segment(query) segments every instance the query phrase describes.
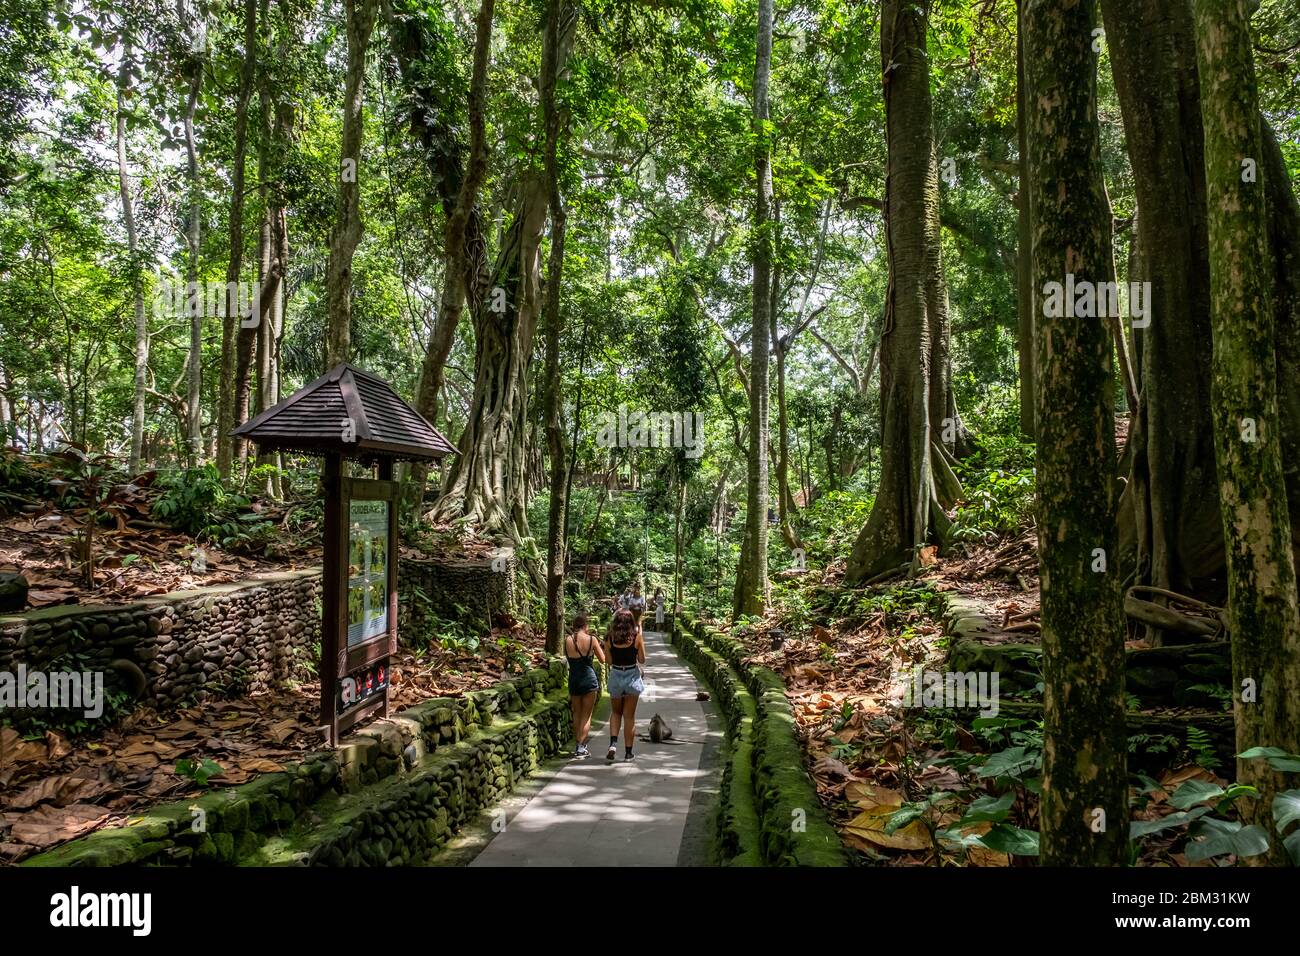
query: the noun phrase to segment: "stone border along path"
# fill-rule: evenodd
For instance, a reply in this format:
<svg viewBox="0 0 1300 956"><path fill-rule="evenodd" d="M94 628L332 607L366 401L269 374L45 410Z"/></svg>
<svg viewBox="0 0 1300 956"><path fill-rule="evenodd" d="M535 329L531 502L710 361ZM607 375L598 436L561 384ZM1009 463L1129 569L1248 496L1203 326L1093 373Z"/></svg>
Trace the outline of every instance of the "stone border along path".
<svg viewBox="0 0 1300 956"><path fill-rule="evenodd" d="M716 821L717 752L723 741L722 725L710 703L695 700L701 686L668 642L663 632L645 631L647 689L637 708L637 735L647 732L649 720L657 711L673 729L673 742L657 745L638 738L633 762L624 762L621 737L615 762L604 759L608 741L608 695L604 690L589 744L593 756L581 761L567 756L556 762L539 790L519 806L520 798L506 801L488 813L486 825L480 825L477 840L488 839L469 866L664 866L712 864L712 836ZM504 829L500 824L502 809L506 812Z"/></svg>

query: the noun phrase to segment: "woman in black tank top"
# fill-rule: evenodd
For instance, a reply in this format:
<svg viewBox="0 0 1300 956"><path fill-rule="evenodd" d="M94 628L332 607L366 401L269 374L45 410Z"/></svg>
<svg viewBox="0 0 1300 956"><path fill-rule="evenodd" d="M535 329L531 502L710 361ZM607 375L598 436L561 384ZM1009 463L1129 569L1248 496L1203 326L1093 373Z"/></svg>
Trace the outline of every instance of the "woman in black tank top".
<svg viewBox="0 0 1300 956"><path fill-rule="evenodd" d="M600 684L593 663L593 657L604 663L606 658L601 643L588 633L588 617L584 614L577 614L573 622L574 633L566 637L564 649L569 669L568 683L571 702L571 713L576 744L574 758L584 758L588 756L587 742L590 734L590 725Z"/></svg>
<svg viewBox="0 0 1300 956"><path fill-rule="evenodd" d="M645 647L640 629L630 610L619 610L614 617L606 644L610 662L609 679L609 692L611 703L610 744L606 760L613 761L616 756L619 730L622 726L625 745L624 760L634 760L633 745L635 738L635 714L639 696L645 688L641 669L646 660Z"/></svg>

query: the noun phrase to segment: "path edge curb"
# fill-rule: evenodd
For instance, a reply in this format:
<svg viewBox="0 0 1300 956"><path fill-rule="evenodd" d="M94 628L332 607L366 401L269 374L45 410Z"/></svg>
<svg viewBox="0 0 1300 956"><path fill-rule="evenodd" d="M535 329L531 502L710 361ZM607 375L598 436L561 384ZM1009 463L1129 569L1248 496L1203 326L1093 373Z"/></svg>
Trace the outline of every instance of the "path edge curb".
<svg viewBox="0 0 1300 956"><path fill-rule="evenodd" d="M720 847L733 840L742 854L749 851L745 824L758 826L757 860L743 865L836 867L851 865L851 858L827 816L812 781L804 768L803 751L797 736L795 720L780 676L768 668L746 662L744 644L727 637L710 625L684 614L673 640L690 662L697 662L712 690L717 693L727 718L731 750L726 773L731 787L724 794L720 824L737 827L736 837L724 830L720 835ZM729 684L738 681L743 698ZM753 708L752 716L744 707L746 698Z"/></svg>

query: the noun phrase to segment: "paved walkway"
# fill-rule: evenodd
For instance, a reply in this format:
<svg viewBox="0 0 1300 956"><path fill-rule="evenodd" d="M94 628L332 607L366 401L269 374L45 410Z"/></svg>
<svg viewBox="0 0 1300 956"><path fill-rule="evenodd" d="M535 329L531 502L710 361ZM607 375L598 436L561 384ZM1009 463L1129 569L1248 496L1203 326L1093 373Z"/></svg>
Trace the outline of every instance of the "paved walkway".
<svg viewBox="0 0 1300 956"><path fill-rule="evenodd" d="M674 741L659 745L638 739L635 745L636 760L624 763L621 738L616 762L605 761L608 738L608 701L604 694L589 744L593 756L585 760L567 759L537 792L512 815L473 861L472 866L663 866L708 864L708 836L716 806L716 754L722 738L720 719L713 714L712 704L695 700L700 686L660 632L645 631L647 690L637 707L637 735L647 732L650 719L657 711L672 727Z"/></svg>

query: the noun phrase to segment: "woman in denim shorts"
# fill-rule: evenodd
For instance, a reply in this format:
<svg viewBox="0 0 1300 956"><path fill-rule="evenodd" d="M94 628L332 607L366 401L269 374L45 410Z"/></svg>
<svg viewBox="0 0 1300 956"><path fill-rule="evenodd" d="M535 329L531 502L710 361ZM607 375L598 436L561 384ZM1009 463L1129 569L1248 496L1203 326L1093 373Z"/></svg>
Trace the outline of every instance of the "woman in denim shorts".
<svg viewBox="0 0 1300 956"><path fill-rule="evenodd" d="M589 620L587 614L577 614L573 622L573 633L566 637L564 649L569 668L568 687L571 700L571 710L576 747L574 758L584 758L588 756L587 742L590 732L590 726L599 687L599 682L593 662L593 657L605 663L605 656L601 643L587 632Z"/></svg>
<svg viewBox="0 0 1300 956"><path fill-rule="evenodd" d="M616 757L619 726L622 725L625 745L624 761L634 760L633 745L635 738L635 714L639 696L644 690L642 670L645 660L645 649L641 632L631 612L624 609L617 612L614 616L606 643L607 659L610 663L608 689L611 701L610 743L606 760L613 761Z"/></svg>

